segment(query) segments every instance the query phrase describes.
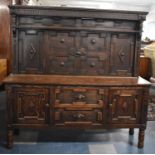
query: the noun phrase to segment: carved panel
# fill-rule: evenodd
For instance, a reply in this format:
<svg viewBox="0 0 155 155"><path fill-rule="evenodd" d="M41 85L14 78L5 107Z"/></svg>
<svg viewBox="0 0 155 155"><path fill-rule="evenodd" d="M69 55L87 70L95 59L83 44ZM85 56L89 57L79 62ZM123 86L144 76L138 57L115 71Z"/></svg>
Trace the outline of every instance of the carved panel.
<svg viewBox="0 0 155 155"><path fill-rule="evenodd" d="M123 34L119 33L121 34L113 34L111 40L111 56L110 60L111 68L111 75L122 75L131 76L133 71L134 59L134 35L127 34Z"/></svg>
<svg viewBox="0 0 155 155"><path fill-rule="evenodd" d="M35 16L37 17L20 17L19 21L19 25L22 26L26 26L24 25L30 26L28 25L39 26L50 26L54 28L62 28L60 27L69 28L105 28L115 28L121 30L119 29L130 30L136 30L136 22L131 21L127 21L117 20L116 21L103 19L99 18L93 19L95 18L79 18L61 17L57 17L55 16L50 18L48 17L44 17L38 16L40 17Z"/></svg>
<svg viewBox="0 0 155 155"><path fill-rule="evenodd" d="M78 127L79 125L88 126L92 126L90 127L97 126L102 126L104 122L103 114L101 110L87 111L77 111L76 109L76 111L60 109L56 109L58 110L55 110L55 126L71 126L69 127L73 126Z"/></svg>
<svg viewBox="0 0 155 155"><path fill-rule="evenodd" d="M76 51L76 39L74 35L75 34L64 32L51 31L48 35L48 38L47 42L48 40L49 51L47 53L48 55L57 56L65 56L72 55L72 53Z"/></svg>
<svg viewBox="0 0 155 155"><path fill-rule="evenodd" d="M110 89L110 96L109 107L111 112L110 115L110 121L113 123L135 123L139 121L139 116L141 109L141 104L142 100L141 97L142 93L141 90L127 89L123 89L125 90L118 88L114 88L116 89Z"/></svg>
<svg viewBox="0 0 155 155"><path fill-rule="evenodd" d="M46 71L48 73L55 74L59 74L86 75L104 75L108 74L109 64L109 54L107 50L108 43L106 33L96 33L80 32L69 32L71 33L63 32L60 33L52 31L54 32L49 32L51 33L47 35L46 43L49 48L46 52L47 56L47 60Z"/></svg>
<svg viewBox="0 0 155 155"><path fill-rule="evenodd" d="M57 108L68 107L73 108L77 108L82 106L86 108L91 108L91 109L95 107L96 108L101 108L105 107L106 101L106 93L107 93L106 89L93 88L81 87L57 87L55 91L55 107Z"/></svg>
<svg viewBox="0 0 155 155"><path fill-rule="evenodd" d="M49 57L47 68L47 72L51 74L61 74L61 75L65 74L63 75L68 74L75 74L76 70L75 72L75 67L74 62L75 64L75 59L71 57L54 57L56 58L52 57Z"/></svg>
<svg viewBox="0 0 155 155"><path fill-rule="evenodd" d="M43 71L43 62L44 60L43 55L44 47L42 46L43 44L43 36L42 32L39 32L35 30L28 30L26 31L20 31L19 36L19 72L22 73L42 73Z"/></svg>
<svg viewBox="0 0 155 155"><path fill-rule="evenodd" d="M48 89L43 88L25 87L15 87L14 90L14 102L16 109L16 114L15 112L16 117L16 121L19 123L27 123L29 124L34 123L32 124L46 123L49 118L47 118L48 113L49 115L49 110L48 93Z"/></svg>
<svg viewBox="0 0 155 155"><path fill-rule="evenodd" d="M88 33L84 35L82 34L79 46L85 51L85 55L81 56L81 60L80 64L81 64L79 71L82 75L106 75L108 74L109 64L109 54L107 48L109 43L108 41L108 37L106 33Z"/></svg>

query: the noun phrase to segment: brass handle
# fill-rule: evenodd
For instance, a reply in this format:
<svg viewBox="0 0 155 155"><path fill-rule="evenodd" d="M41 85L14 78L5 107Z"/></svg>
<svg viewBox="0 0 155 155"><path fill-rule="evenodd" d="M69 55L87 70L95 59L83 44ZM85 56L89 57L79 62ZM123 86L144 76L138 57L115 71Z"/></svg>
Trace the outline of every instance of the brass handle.
<svg viewBox="0 0 155 155"><path fill-rule="evenodd" d="M91 63L90 67L91 65L91 67L95 67L95 63Z"/></svg>
<svg viewBox="0 0 155 155"><path fill-rule="evenodd" d="M124 55L125 57L125 53L123 52L119 55L123 57Z"/></svg>
<svg viewBox="0 0 155 155"><path fill-rule="evenodd" d="M61 39L60 42L63 43L66 41L63 39Z"/></svg>
<svg viewBox="0 0 155 155"><path fill-rule="evenodd" d="M73 115L74 118L77 119L81 119L85 118L85 115L80 113L78 114Z"/></svg>
<svg viewBox="0 0 155 155"><path fill-rule="evenodd" d="M48 109L49 105L47 102L45 105Z"/></svg>
<svg viewBox="0 0 155 155"><path fill-rule="evenodd" d="M79 94L76 98L79 100L82 99L86 98L85 97L83 94Z"/></svg>
<svg viewBox="0 0 155 155"><path fill-rule="evenodd" d="M111 107L114 105L112 103L108 105Z"/></svg>
<svg viewBox="0 0 155 155"><path fill-rule="evenodd" d="M61 66L63 67L65 64L64 62L61 62L60 65Z"/></svg>
<svg viewBox="0 0 155 155"><path fill-rule="evenodd" d="M96 42L95 38L94 40L93 38L91 41L92 44L95 44Z"/></svg>
<svg viewBox="0 0 155 155"><path fill-rule="evenodd" d="M82 53L79 51L77 51L76 54L77 56L81 56Z"/></svg>

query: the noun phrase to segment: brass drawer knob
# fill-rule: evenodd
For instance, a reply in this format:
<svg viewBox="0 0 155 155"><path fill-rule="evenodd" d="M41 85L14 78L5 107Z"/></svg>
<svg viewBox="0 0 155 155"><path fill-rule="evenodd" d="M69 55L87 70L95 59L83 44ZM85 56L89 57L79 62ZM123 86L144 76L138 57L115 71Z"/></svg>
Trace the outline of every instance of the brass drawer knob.
<svg viewBox="0 0 155 155"><path fill-rule="evenodd" d="M79 51L77 51L76 54L77 56L81 56L82 53Z"/></svg>
<svg viewBox="0 0 155 155"><path fill-rule="evenodd" d="M112 105L114 104L109 104L110 107L114 106Z"/></svg>
<svg viewBox="0 0 155 155"><path fill-rule="evenodd" d="M86 98L85 97L83 94L79 94L76 98L79 100L82 99Z"/></svg>
<svg viewBox="0 0 155 155"><path fill-rule="evenodd" d="M76 114L74 114L73 117L75 119L81 119L85 118L85 115L80 113Z"/></svg>
<svg viewBox="0 0 155 155"><path fill-rule="evenodd" d="M64 62L61 62L60 65L61 66L63 67L65 64Z"/></svg>
<svg viewBox="0 0 155 155"><path fill-rule="evenodd" d="M93 38L91 41L92 44L95 44L96 42L95 38L94 40Z"/></svg>
<svg viewBox="0 0 155 155"><path fill-rule="evenodd" d="M95 63L91 63L90 65L91 67L95 67Z"/></svg>
<svg viewBox="0 0 155 155"><path fill-rule="evenodd" d="M47 109L49 106L49 104L47 102L46 105Z"/></svg>
<svg viewBox="0 0 155 155"><path fill-rule="evenodd" d="M61 39L60 42L63 43L66 41L63 39Z"/></svg>

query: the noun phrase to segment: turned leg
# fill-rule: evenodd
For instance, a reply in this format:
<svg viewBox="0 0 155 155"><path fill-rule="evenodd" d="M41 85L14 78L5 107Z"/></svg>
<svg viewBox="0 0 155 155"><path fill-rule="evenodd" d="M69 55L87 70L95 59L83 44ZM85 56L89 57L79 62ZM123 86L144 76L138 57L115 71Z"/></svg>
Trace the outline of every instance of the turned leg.
<svg viewBox="0 0 155 155"><path fill-rule="evenodd" d="M130 128L129 131L129 135L133 135L134 133L134 128Z"/></svg>
<svg viewBox="0 0 155 155"><path fill-rule="evenodd" d="M14 135L19 135L20 133L19 129L14 129Z"/></svg>
<svg viewBox="0 0 155 155"><path fill-rule="evenodd" d="M143 148L144 144L144 141L145 129L139 129L139 133L138 142L138 148Z"/></svg>
<svg viewBox="0 0 155 155"><path fill-rule="evenodd" d="M13 129L8 129L7 136L7 148L12 148L13 144Z"/></svg>

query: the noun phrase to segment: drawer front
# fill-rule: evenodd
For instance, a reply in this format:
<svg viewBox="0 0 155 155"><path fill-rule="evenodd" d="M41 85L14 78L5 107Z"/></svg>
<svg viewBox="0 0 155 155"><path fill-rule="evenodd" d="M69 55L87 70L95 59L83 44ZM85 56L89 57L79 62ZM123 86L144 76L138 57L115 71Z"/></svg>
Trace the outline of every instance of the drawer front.
<svg viewBox="0 0 155 155"><path fill-rule="evenodd" d="M111 88L110 91L109 98L110 96L109 103L109 107L110 111L109 114L109 118L111 123L115 123L119 124L121 123L125 124L132 123L140 123L140 116L142 105L142 92L140 89L132 88L134 89L120 88Z"/></svg>
<svg viewBox="0 0 155 155"><path fill-rule="evenodd" d="M45 54L46 52L46 73L49 74L72 75L107 75L109 71L109 54L107 49L110 37L110 36L105 33L97 33L84 31L80 32L67 32L63 31L61 32L57 31L53 31L48 34L46 34L47 39L48 38L46 43L45 43L47 48Z"/></svg>
<svg viewBox="0 0 155 155"><path fill-rule="evenodd" d="M26 124L44 124L49 122L49 116L50 118L49 110L50 112L49 95L49 90L45 88L28 86L17 86L9 88L12 91L8 91L9 93L8 95L9 107L12 112L11 113L12 115L10 119L12 119L13 123Z"/></svg>
<svg viewBox="0 0 155 155"><path fill-rule="evenodd" d="M73 55L73 54L76 50L76 38L74 33L70 32L62 32L56 31L52 31L47 34L48 38L48 43L49 51L46 53L49 55L60 57L68 56L69 55Z"/></svg>
<svg viewBox="0 0 155 155"><path fill-rule="evenodd" d="M49 58L50 61L48 61L48 65L46 66L50 66L47 70L48 73L53 74L60 74L62 75L65 74L63 75L67 74L71 74L75 73L75 67L74 69L75 64L73 63L75 63L74 59L70 58L72 57L67 57L67 56L65 57L58 57L52 58L54 57Z"/></svg>
<svg viewBox="0 0 155 155"><path fill-rule="evenodd" d="M87 126L98 126L103 124L103 114L101 110L95 110L91 111L87 110L88 111L84 110L86 111L76 110L78 111L70 110L59 109L55 110L55 126L75 126L80 127L80 125Z"/></svg>
<svg viewBox="0 0 155 155"><path fill-rule="evenodd" d="M105 106L106 100L106 89L84 87L57 87L55 90L55 107L58 108L66 108L64 107L76 108L80 107L87 108L103 108Z"/></svg>

